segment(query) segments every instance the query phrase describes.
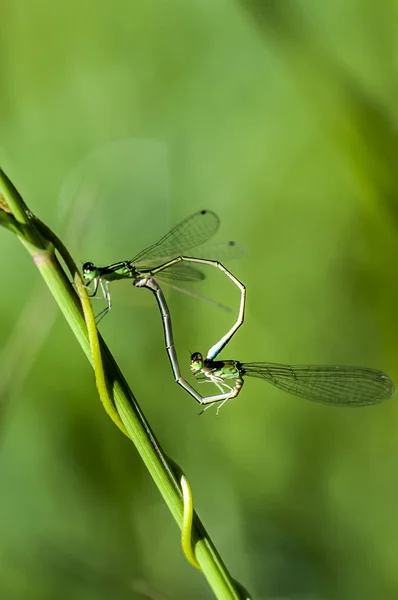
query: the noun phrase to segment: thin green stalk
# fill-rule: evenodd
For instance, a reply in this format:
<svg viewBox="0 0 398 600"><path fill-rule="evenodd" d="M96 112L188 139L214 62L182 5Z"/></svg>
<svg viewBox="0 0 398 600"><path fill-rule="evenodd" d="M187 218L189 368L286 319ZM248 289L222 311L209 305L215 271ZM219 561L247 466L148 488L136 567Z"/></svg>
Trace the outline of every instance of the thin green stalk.
<svg viewBox="0 0 398 600"><path fill-rule="evenodd" d="M131 438L147 468L179 526L183 527L183 502L181 490L170 461L163 452L120 370L101 336L98 336L100 353L95 347L96 328L90 327L90 340L84 318L81 304L74 289L55 255L54 246L61 255L81 295L89 324L91 307L87 307L85 290L82 284L78 270L64 245L53 233L30 212L19 194L5 174L0 169L0 191L14 218L13 223L7 223L8 228L15 231L31 256L90 362L94 367L93 350L96 364L96 378L103 403L108 402L107 411L119 428ZM216 597L221 600L241 600L249 597L238 584L232 579L198 516L194 512L192 536L193 557L195 557ZM0 203L0 213L4 209Z"/></svg>

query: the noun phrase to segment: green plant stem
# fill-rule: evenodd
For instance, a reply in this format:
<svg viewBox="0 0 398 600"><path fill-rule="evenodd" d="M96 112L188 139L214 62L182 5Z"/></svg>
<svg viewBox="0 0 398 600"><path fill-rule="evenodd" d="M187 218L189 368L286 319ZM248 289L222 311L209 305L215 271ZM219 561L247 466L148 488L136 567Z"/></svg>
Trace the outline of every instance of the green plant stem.
<svg viewBox="0 0 398 600"><path fill-rule="evenodd" d="M83 297L85 293L81 288L82 284L78 270L68 252L59 239L28 210L20 195L5 174L0 169L0 190L15 219L14 230L28 251L75 335L90 363L94 365L88 333L79 298L56 257L54 247L59 251ZM183 503L181 490L176 476L135 399L126 381L101 336L99 336L99 346L105 373L103 383L115 409L114 420L121 430L131 438L148 470L180 528L183 523ZM206 578L216 597L221 600L240 600L248 595L242 595L241 588L230 576L217 551L196 513L194 512L192 536L192 543L194 554Z"/></svg>

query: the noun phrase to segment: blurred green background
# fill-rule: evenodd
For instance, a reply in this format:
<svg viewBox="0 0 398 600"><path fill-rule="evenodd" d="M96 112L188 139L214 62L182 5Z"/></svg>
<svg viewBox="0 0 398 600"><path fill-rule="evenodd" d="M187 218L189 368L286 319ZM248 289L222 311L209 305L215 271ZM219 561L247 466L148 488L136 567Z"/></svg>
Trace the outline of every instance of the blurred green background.
<svg viewBox="0 0 398 600"><path fill-rule="evenodd" d="M77 260L104 263L130 258L192 212L211 207L223 221L217 239L237 239L249 249L244 259L228 265L248 286L247 322L222 356L247 361L358 364L382 369L398 380L398 235L397 168L398 148L396 71L398 11L394 1L338 0L334 2L257 0L68 2L3 0L0 27L0 161L34 212L60 234ZM167 454L183 467L193 487L195 506L232 574L250 590L254 598L313 600L397 599L398 595L398 402L353 411L313 404L274 389L259 380L248 380L241 396L224 407L217 418L213 409L198 417L198 406L173 382L164 348L160 317L151 294L123 283L112 286L114 308L100 327ZM204 599L214 597L202 575L191 568L181 553L178 530L135 450L108 419L98 400L91 368L22 246L4 230L0 236L1 417L0 462L0 597L6 599ZM232 316L207 303L168 290L179 356L188 377L189 350L206 350L230 324ZM237 310L238 294L221 274L213 273L196 290Z"/></svg>

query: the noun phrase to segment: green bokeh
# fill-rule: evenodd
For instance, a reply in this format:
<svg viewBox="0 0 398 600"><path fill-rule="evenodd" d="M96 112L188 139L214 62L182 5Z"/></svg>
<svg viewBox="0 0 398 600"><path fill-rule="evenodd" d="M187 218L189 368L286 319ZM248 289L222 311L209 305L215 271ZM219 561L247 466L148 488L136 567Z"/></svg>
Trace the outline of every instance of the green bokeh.
<svg viewBox="0 0 398 600"><path fill-rule="evenodd" d="M361 364L382 369L398 380L398 250L396 56L397 9L392 1L283 2L254 0L69 2L4 0L0 28L0 162L33 211L61 235L76 258L101 264L131 257L187 215L203 207L215 210L223 220L218 239L237 239L249 249L245 258L229 267L248 285L247 321L223 356L246 361ZM395 402L361 410L346 410L307 403L250 379L239 399L197 418L198 406L172 382L158 314L151 294L122 283L114 285L114 309L100 327L167 454L183 467L192 485L196 508L233 576L260 599L337 600L391 600L398 597L398 413ZM203 577L189 566L181 553L178 530L134 449L109 420L98 401L92 371L20 243L5 231L0 232L0 264L2 277L0 391L2 406L0 458L0 597L11 600L146 598L153 600L203 599L213 597ZM231 323L231 315L198 300L168 291L178 350L188 376L189 350L206 350ZM228 281L215 272L198 292L237 308L238 296Z"/></svg>

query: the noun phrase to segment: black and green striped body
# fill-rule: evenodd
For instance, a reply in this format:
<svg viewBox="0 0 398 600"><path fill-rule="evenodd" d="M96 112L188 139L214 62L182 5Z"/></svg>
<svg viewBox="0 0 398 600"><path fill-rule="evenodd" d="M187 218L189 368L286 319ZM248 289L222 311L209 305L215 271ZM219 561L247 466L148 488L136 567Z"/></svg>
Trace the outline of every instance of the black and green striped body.
<svg viewBox="0 0 398 600"><path fill-rule="evenodd" d="M83 274L86 281L88 283L97 279L101 279L108 282L124 279L132 279L134 280L143 276L142 273L148 272L144 268L142 272L137 270L129 261L123 261L103 267L98 267L89 261L83 265Z"/></svg>
<svg viewBox="0 0 398 600"><path fill-rule="evenodd" d="M242 365L239 361L229 360L224 361L204 359L201 353L197 352L191 355L190 367L193 374L197 377L203 376L202 381L208 381L213 383L222 390L222 385L231 391L228 395L228 399L236 397L242 389L244 382L242 377L243 373ZM229 385L226 381L234 380L234 385Z"/></svg>

